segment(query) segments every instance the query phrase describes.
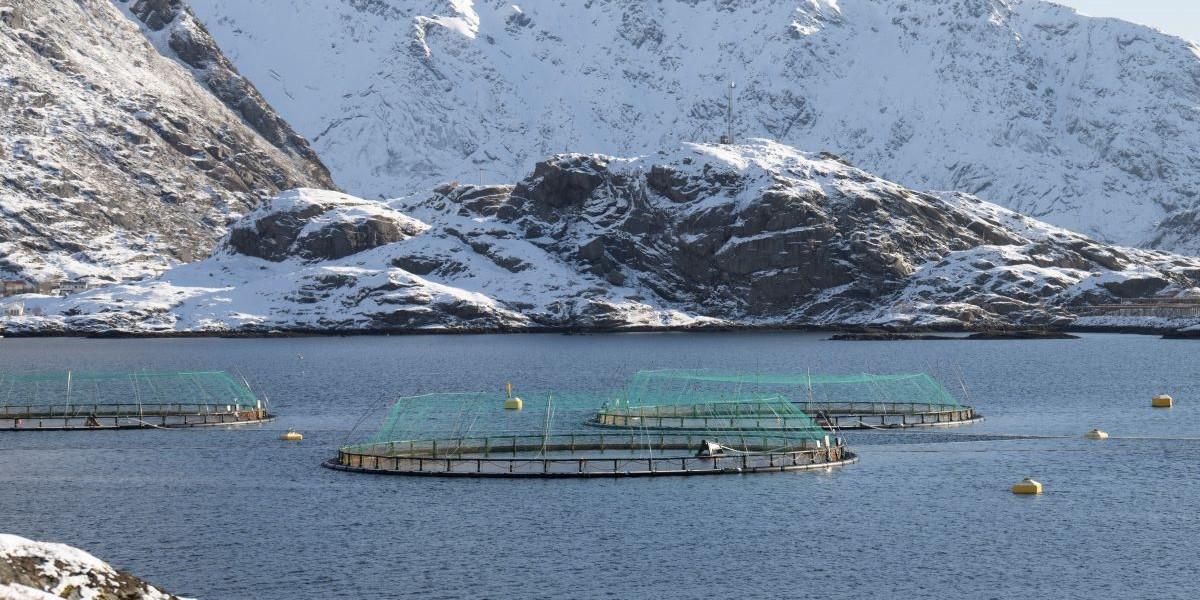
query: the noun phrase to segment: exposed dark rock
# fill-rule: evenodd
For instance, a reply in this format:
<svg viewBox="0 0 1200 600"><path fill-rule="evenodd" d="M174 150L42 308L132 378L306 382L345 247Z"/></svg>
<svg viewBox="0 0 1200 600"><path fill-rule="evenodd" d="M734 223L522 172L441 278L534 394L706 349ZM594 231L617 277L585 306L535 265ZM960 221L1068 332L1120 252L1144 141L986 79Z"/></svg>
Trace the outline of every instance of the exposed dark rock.
<svg viewBox="0 0 1200 600"><path fill-rule="evenodd" d="M1200 328L1186 328L1167 332L1162 334L1162 339L1200 339Z"/></svg>
<svg viewBox="0 0 1200 600"><path fill-rule="evenodd" d="M931 334L925 334L894 332L861 332L859 333L843 333L831 335L828 339L832 341L900 341L923 340L951 340L964 339L960 337Z"/></svg>
<svg viewBox="0 0 1200 600"><path fill-rule="evenodd" d="M977 340L1027 340L1050 339L1079 339L1079 336L1062 331L1052 330L997 330L972 333L964 339Z"/></svg>
<svg viewBox="0 0 1200 600"><path fill-rule="evenodd" d="M560 222L550 249L560 254L572 253L593 272L615 284L624 283L629 272L637 272L670 288L672 300L688 299L701 304L721 303L723 310L747 316L767 316L794 309L798 300L870 276L871 285L857 288L873 299L900 290L915 265L940 257L955 247L989 244L1014 244L1020 241L997 224L955 214L939 198L885 186L852 196L830 187L826 192L798 189L776 177L752 184L745 175L710 162L698 164L653 164L644 175L645 187L639 187L627 169L609 170L607 158L567 154L538 164L532 176L516 186L509 202L532 211L494 212L538 231L554 230ZM750 185L764 185L755 201L740 205L734 201ZM588 222L600 223L595 214L610 220L601 228L588 227ZM905 232L892 231L898 219L905 223ZM642 197L645 192L666 199L665 203ZM870 181L861 175L838 174L849 179ZM640 232L635 238L627 234L631 229Z"/></svg>
<svg viewBox="0 0 1200 600"><path fill-rule="evenodd" d="M231 229L227 241L227 246L238 253L274 261L282 261L289 257L291 248L309 219L325 212L326 207L319 205L310 205L297 212L268 212L265 216L250 223L242 223Z"/></svg>
<svg viewBox="0 0 1200 600"><path fill-rule="evenodd" d="M231 228L224 246L231 252L278 262L295 256L310 261L333 260L409 238L424 229L422 224L372 202L341 196L335 198L325 194L317 199L304 190L292 190L272 200L266 205Z"/></svg>
<svg viewBox="0 0 1200 600"><path fill-rule="evenodd" d="M552 215L556 210L580 204L592 194L605 180L607 162L602 157L575 155L565 155L554 159L538 163L532 176L518 184L512 192L512 197L530 201L526 208L543 215Z"/></svg>
<svg viewBox="0 0 1200 600"><path fill-rule="evenodd" d="M391 264L396 267L417 275L428 275L446 263L442 260L437 258L433 258L411 255L399 256L392 259Z"/></svg>
<svg viewBox="0 0 1200 600"><path fill-rule="evenodd" d="M339 258L404 239L410 235L405 233L398 222L381 217L368 217L352 222L339 222L330 224L310 234L301 237L295 241L298 255L309 260L326 260Z"/></svg>
<svg viewBox="0 0 1200 600"><path fill-rule="evenodd" d="M1142 298L1152 296L1170 284L1167 279L1156 275L1132 278L1121 281L1103 283L1102 286L1120 298Z"/></svg>

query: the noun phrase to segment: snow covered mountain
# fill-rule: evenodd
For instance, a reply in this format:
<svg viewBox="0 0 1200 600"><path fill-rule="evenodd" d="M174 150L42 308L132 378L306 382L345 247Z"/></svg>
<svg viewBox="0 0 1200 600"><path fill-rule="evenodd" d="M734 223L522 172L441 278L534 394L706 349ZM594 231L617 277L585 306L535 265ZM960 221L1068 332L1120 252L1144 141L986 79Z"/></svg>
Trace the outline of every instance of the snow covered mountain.
<svg viewBox="0 0 1200 600"><path fill-rule="evenodd" d="M171 19L172 30L153 6L173 4L164 0L140 0L116 5L106 0L10 0L0 4L0 275L19 275L30 280L94 275L112 279L149 274L173 263L206 257L231 220L258 204L259 199L299 185L332 187L328 172L310 148L231 67L201 28L187 27L183 19ZM146 31L162 30L156 37L172 55L164 56L146 38L136 14L147 18ZM176 29L192 35L169 35Z"/></svg>
<svg viewBox="0 0 1200 600"><path fill-rule="evenodd" d="M514 2L510 0L292 0L283 12L275 0L190 0L197 14L236 65L314 146L344 190L366 197L395 197L450 180L465 182L514 180L549 153L572 152L636 155L684 142L713 141L724 131L727 82L736 81L733 127L738 136L768 137L796 147L834 152L868 171L912 187L972 192L1017 211L1112 242L1200 254L1200 61L1196 45L1145 27L1115 20L1083 17L1064 7L1036 0L609 0Z"/></svg>
<svg viewBox="0 0 1200 600"><path fill-rule="evenodd" d="M634 159L566 153L541 162L517 185L483 186L452 184L385 204L320 190L292 190L272 199L236 223L210 259L177 267L155 280L112 286L63 299L26 297L26 308L42 314L0 319L11 333L296 331L526 330L544 328L676 328L718 326L874 325L895 327L988 328L1018 324L1065 325L1090 304L1191 290L1200 283L1200 260L1154 251L1108 246L960 193L919 193L850 166L832 155L810 155L764 139L737 145L685 145L671 151Z"/></svg>

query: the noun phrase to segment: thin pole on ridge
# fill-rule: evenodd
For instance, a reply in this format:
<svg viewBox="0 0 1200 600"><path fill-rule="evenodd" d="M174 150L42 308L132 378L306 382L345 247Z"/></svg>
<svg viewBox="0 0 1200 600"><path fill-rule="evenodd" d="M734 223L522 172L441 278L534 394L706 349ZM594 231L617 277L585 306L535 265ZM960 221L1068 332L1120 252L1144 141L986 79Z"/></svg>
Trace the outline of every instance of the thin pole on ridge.
<svg viewBox="0 0 1200 600"><path fill-rule="evenodd" d="M727 108L727 143L732 144L734 143L733 130L733 99L735 86L735 82L731 80L729 84L729 90Z"/></svg>
<svg viewBox="0 0 1200 600"><path fill-rule="evenodd" d="M726 131L719 139L719 144L734 144L733 129L733 100L735 85L734 81L730 79L728 91L726 111Z"/></svg>

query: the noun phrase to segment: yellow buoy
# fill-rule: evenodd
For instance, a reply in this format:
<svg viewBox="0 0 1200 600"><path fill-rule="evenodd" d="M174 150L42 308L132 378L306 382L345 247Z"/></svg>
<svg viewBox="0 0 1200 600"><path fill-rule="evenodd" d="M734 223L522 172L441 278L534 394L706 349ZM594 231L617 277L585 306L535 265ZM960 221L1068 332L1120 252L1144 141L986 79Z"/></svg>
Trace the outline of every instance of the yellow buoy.
<svg viewBox="0 0 1200 600"><path fill-rule="evenodd" d="M1013 485L1012 488L1012 493L1017 494L1043 494L1043 488L1042 484L1027 477L1022 481Z"/></svg>
<svg viewBox="0 0 1200 600"><path fill-rule="evenodd" d="M1092 429L1084 434L1085 439L1100 440L1106 439L1109 437L1108 433L1098 429Z"/></svg>
<svg viewBox="0 0 1200 600"><path fill-rule="evenodd" d="M1171 396L1164 394L1153 396L1152 401L1152 407L1157 408L1171 408L1173 405L1173 400Z"/></svg>
<svg viewBox="0 0 1200 600"><path fill-rule="evenodd" d="M514 397L512 394L512 385L510 381L509 383L506 383L506 399L504 403L504 409L509 410L523 410L523 401L518 397Z"/></svg>
<svg viewBox="0 0 1200 600"><path fill-rule="evenodd" d="M293 429L289 429L288 431L281 435L279 439L283 441L303 441L303 435Z"/></svg>

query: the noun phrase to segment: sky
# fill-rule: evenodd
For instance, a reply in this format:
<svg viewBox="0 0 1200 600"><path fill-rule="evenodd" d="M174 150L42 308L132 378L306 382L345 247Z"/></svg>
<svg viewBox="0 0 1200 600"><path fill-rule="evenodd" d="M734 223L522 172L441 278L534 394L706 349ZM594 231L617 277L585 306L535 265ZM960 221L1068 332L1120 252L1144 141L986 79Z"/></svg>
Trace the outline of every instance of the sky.
<svg viewBox="0 0 1200 600"><path fill-rule="evenodd" d="M1200 42L1200 0L1050 0L1056 3L1073 7L1079 12L1090 16L1113 17L1154 27L1171 34L1186 38L1191 41Z"/></svg>

